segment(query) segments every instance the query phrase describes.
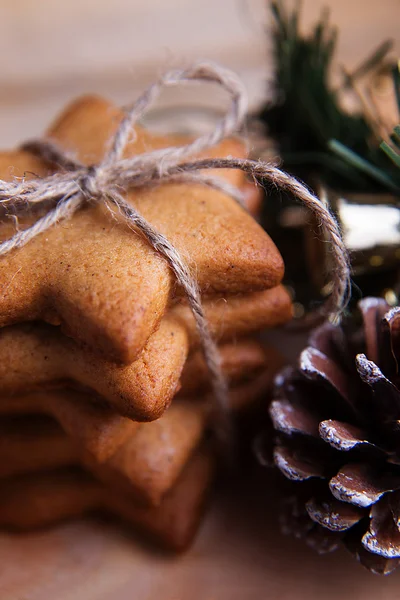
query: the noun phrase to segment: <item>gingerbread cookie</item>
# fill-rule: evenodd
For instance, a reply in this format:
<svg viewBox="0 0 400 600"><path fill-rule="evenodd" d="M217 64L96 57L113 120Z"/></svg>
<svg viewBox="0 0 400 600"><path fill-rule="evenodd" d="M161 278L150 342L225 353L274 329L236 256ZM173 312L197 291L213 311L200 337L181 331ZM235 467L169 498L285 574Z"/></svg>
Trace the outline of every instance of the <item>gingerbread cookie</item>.
<svg viewBox="0 0 400 600"><path fill-rule="evenodd" d="M117 489L107 488L81 469L73 468L56 470L16 477L0 482L0 526L8 530L21 531L46 527L68 519L98 510L110 512L151 537L159 544L171 550L182 551L190 544L199 525L214 473L215 460L209 452L201 451L193 457L186 467L175 487L169 492L160 506L154 507L144 507L136 504Z"/></svg>
<svg viewBox="0 0 400 600"><path fill-rule="evenodd" d="M92 456L85 454L82 464L104 482L110 486L123 490L144 504L159 505L165 495L174 485L184 467L204 436L207 424L207 410L200 398L199 401L174 401L162 417L156 421L149 423L141 424L133 436L124 443L105 463L99 464Z"/></svg>
<svg viewBox="0 0 400 600"><path fill-rule="evenodd" d="M62 145L65 150L86 165L96 164L100 162L110 147L110 141L114 135L124 115L121 109L102 97L89 94L76 99L56 118L47 131L46 136ZM135 134L126 146L122 157L126 158L159 149L187 144L194 140L193 136L173 133L162 135L146 130L143 126L135 125ZM198 155L201 158L216 158L230 155L240 158L246 158L248 152L245 143L238 138L223 139L218 145ZM245 186L247 182L244 172L236 169L214 170L215 175L219 175L239 187Z"/></svg>
<svg viewBox="0 0 400 600"><path fill-rule="evenodd" d="M44 527L54 524L64 519L81 516L98 503L101 490L100 486L80 468L69 467L64 469L53 470L16 476L0 482L0 527L10 530L20 531Z"/></svg>
<svg viewBox="0 0 400 600"><path fill-rule="evenodd" d="M108 357L129 363L135 360L160 321L173 294L180 292L165 261L153 251L141 237L131 232L115 212L113 219L105 206L94 205L77 213L70 221L57 225L22 248L5 255L0 262L0 326L23 321L42 319L54 324L61 324L67 334L90 345L96 351L103 351ZM230 198L221 193L199 185L169 184L150 189L133 190L127 197L151 224L165 235L187 261L196 275L201 289L209 293L241 293L273 287L279 283L283 274L283 263L280 255L270 238L248 214ZM105 142L117 125L116 110L104 102L87 99L75 104L49 132L56 141L90 162L96 147L103 151ZM136 141L128 149L130 155L152 147L150 135L138 129ZM19 160L19 169L42 175L48 168L38 169L37 159L23 153ZM10 178L15 153L0 158L0 178ZM9 237L13 226L4 224L0 228L1 240ZM221 150L217 147L212 151L218 155ZM161 143L155 138L155 147Z"/></svg>
<svg viewBox="0 0 400 600"><path fill-rule="evenodd" d="M93 439L87 434L95 429L88 413L85 423L76 423L77 431L69 423L70 445L80 449L79 459L76 463L82 464L108 485L117 487L143 503L159 504L166 493L171 488L211 423L208 418L211 404L204 401L204 396L176 400L159 420L134 426L128 436L125 421L121 420L122 442L118 428L114 428L118 443L114 445L114 452L107 457L92 453ZM68 447L68 440L61 430L51 430L48 436L48 420L44 419L44 427L37 417L29 429L29 418L14 419L12 435L5 434L0 449L0 465L6 461L6 474L13 474L13 463L16 473L21 472L21 465L28 465L27 470L41 470L47 467L46 456L52 456L50 466L58 467L65 464L64 455L59 453L57 446ZM239 409L249 408L271 383L273 374L282 364L273 350L265 351L254 342L242 343L242 348L235 359L234 348L230 345L221 353L225 358L225 369L234 374L235 384L231 390L231 401L234 408ZM67 397L64 403L71 414L74 404L73 399ZM0 430L6 431L11 418L0 420ZM255 378L253 369L263 367L261 374ZM13 440L23 439L25 433L27 438L19 446ZM30 406L31 411L38 408L38 400ZM18 422L20 422L22 431L18 439ZM247 381L249 370L253 372L253 377ZM57 395L55 395L52 406L57 406ZM45 456L44 464L40 464L40 456ZM84 406L88 404L87 400L81 399ZM30 463L30 456L37 457ZM51 451L54 442L56 451ZM242 368L245 362L248 369ZM82 430L86 436L83 440Z"/></svg>
<svg viewBox="0 0 400 600"><path fill-rule="evenodd" d="M105 507L135 526L142 532L167 549L179 552L186 550L192 542L200 525L210 493L216 469L216 461L211 451L203 448L196 453L186 466L177 482L164 498L161 504L156 507L142 507L132 504L126 496L107 492L104 502Z"/></svg>
<svg viewBox="0 0 400 600"><path fill-rule="evenodd" d="M59 429L49 429L48 420L44 419L44 426L38 416L30 428L28 418L14 419L13 431L7 434L10 418L0 420L0 430L6 432L0 446L0 464L7 463L4 468L7 475L21 472L21 465L27 465L26 471L43 470L48 466L59 467L66 465L65 459L68 455L68 442L72 448L79 448L79 455L70 453L75 459L72 464L82 464L99 479L111 487L115 487L144 504L157 505L176 481L185 465L210 426L209 415L211 404L204 395L197 398L191 397L175 401L162 417L156 421L139 425L122 441L112 454L105 459L93 454L83 446L81 437L75 432L69 438ZM242 377L230 391L230 399L235 410L250 409L254 403L271 385L274 373L283 365L274 351L262 355L264 359L268 356L268 364L259 375L246 380L247 373L242 371ZM246 352L255 354L255 361L248 360L249 365L259 361L261 351L247 342ZM232 348L228 347L227 357L230 361L230 369L236 371L237 365L230 355ZM18 422L21 422L21 431L18 438ZM59 448L64 448L64 454L59 452ZM18 448L18 440L24 440ZM55 450L51 450L54 442ZM44 457L42 465L40 457Z"/></svg>
<svg viewBox="0 0 400 600"><path fill-rule="evenodd" d="M80 456L79 446L73 443L54 420L43 416L28 415L30 417L6 418L0 419L0 479L22 474L78 464Z"/></svg>
<svg viewBox="0 0 400 600"><path fill-rule="evenodd" d="M50 390L22 396L8 396L1 399L0 406L0 415L26 415L40 413L51 415L61 426L97 464L105 462L121 447L121 456L128 452L122 449L126 444L143 465L147 465L144 474L145 480L147 471L152 469L153 452L150 441L157 435L170 439L174 436L190 450L196 445L200 434L200 427L204 422L204 410L201 396L194 402L191 398L186 399L189 409L181 402L175 401L171 408L157 421L150 426L142 426L115 413L88 394L64 390ZM249 372L255 375L261 367L266 388L270 383L274 374L282 364L282 359L273 349L267 348L263 349L256 342L242 341L235 346L230 344L221 347L222 365L225 373L235 385L231 392L234 405L253 401L251 389L258 386L256 378L241 390ZM208 375L201 357L195 354L188 364L188 371L183 380L183 388L186 396L207 388ZM159 470L165 481L174 476L180 451L175 448L173 452L175 459L171 459L165 454L167 461ZM155 498L164 485L162 479L153 482L147 493L148 498ZM137 490L145 496L139 474L135 485ZM136 447L130 439L140 429ZM148 459L142 453L147 447L150 453ZM197 431L196 436L189 438L193 431ZM144 443L140 449L140 440ZM186 433L179 430L183 427Z"/></svg>
<svg viewBox="0 0 400 600"><path fill-rule="evenodd" d="M97 457L84 450L75 436L68 436L54 420L42 416L8 417L0 419L0 432L2 436L0 444L0 479L20 474L67 466L81 465L110 487L116 487L141 504L159 505L164 496L174 485L186 464L204 436L207 421L204 403L200 401L182 402L177 401L157 422L142 425L105 461L99 462Z"/></svg>
<svg viewBox="0 0 400 600"><path fill-rule="evenodd" d="M243 379L253 378L258 373L262 370L265 371L268 367L268 363L275 360L276 352L272 347L263 347L260 343L255 340L249 339L241 339L236 342L219 345L219 351L222 363L222 370L230 386L240 383ZM178 395L182 396L196 394L206 389L209 389L210 383L209 373L201 351L194 352L186 363L181 378L181 388Z"/></svg>
<svg viewBox="0 0 400 600"><path fill-rule="evenodd" d="M196 346L198 339L193 318L187 306L179 304L172 308L162 320L158 329L149 339L145 348L136 361L129 365L121 365L107 360L75 343L72 339L62 335L58 328L41 324L17 325L0 329L0 377L3 394L18 394L57 385L78 386L91 389L108 401L119 413L135 420L151 420L159 417L168 405L178 389L178 384L189 350L188 330L192 345ZM216 299L208 298L204 304L210 327L216 337L228 339L246 333L254 328L276 325L288 319L291 313L291 302L284 288L280 286L267 291ZM193 386L186 389L185 393L192 391L196 380L196 375L185 379ZM200 376L205 377L204 368Z"/></svg>
<svg viewBox="0 0 400 600"><path fill-rule="evenodd" d="M292 303L288 293L283 286L278 286L269 290L254 293L218 296L204 299L204 309L212 334L217 341L224 341L264 329L280 326L290 320L292 316ZM177 318L184 323L189 336L189 340L191 348L199 346L199 339L194 319L189 307L182 301L172 306L169 314Z"/></svg>
<svg viewBox="0 0 400 600"><path fill-rule="evenodd" d="M136 420L150 420L159 417L168 405L176 392L180 377L188 352L188 341L184 327L170 319L164 318L159 328L150 338L145 348L138 359L130 365L122 365L108 361L92 352L81 347L71 339L61 334L58 328L38 323L15 326L0 329L0 377L3 395L20 394L48 387L72 385L90 389L106 399L109 404L120 414Z"/></svg>
<svg viewBox="0 0 400 600"><path fill-rule="evenodd" d="M102 463L115 453L124 442L133 435L139 424L129 419L122 417L107 407L100 404L98 400L91 397L86 393L80 393L64 390L53 390L20 396L8 396L0 399L0 417L41 414L49 415L55 419L66 433L74 440L79 448L93 456L97 462Z"/></svg>
<svg viewBox="0 0 400 600"><path fill-rule="evenodd" d="M230 407L236 412L252 410L257 402L262 399L265 401L266 394L271 390L274 378L277 372L284 364L282 357L276 354L274 363L272 362L268 365L268 369L263 371L253 378L246 381L240 382L233 386L229 391ZM212 403L212 396L208 396L209 403Z"/></svg>
<svg viewBox="0 0 400 600"><path fill-rule="evenodd" d="M207 423L207 412L204 403L200 401L176 401L160 419L152 423L144 424L133 430L131 434L107 460L99 461L98 457L85 450L76 435L68 436L54 420L41 416L7 417L0 419L0 432L2 436L0 443L0 479L18 474L76 465L84 466L108 486L118 488L135 500L142 504L158 505L164 496L174 485L186 464L204 436Z"/></svg>

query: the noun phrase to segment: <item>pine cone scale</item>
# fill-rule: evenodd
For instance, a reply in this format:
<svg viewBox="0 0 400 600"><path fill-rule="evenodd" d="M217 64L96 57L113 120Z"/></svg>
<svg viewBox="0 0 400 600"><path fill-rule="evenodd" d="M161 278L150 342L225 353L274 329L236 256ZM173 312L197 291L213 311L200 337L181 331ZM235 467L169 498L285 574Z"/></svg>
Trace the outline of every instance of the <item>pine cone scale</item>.
<svg viewBox="0 0 400 600"><path fill-rule="evenodd" d="M349 530L349 531L342 539L343 542L346 548L361 564L373 573L379 575L387 575L395 571L400 565L400 559L388 559L365 549L360 540L360 533L363 529L361 520L360 524Z"/></svg>
<svg viewBox="0 0 400 600"><path fill-rule="evenodd" d="M346 531L360 521L365 515L365 511L359 508L330 498L322 500L312 497L306 504L306 510L311 519L320 525L334 532L339 532Z"/></svg>
<svg viewBox="0 0 400 600"><path fill-rule="evenodd" d="M353 505L365 508L374 504L387 492L396 490L400 484L400 480L397 476L396 480L390 475L380 472L379 467L375 470L368 464L358 463L344 465L335 477L330 480L329 487L332 494L339 500L353 504Z"/></svg>
<svg viewBox="0 0 400 600"><path fill-rule="evenodd" d="M343 399L348 403L350 409L354 410L352 404L352 391L349 386L346 376L335 362L316 348L310 348L303 351L300 357L299 369L306 378L313 381L319 381L329 387L331 391L335 391Z"/></svg>
<svg viewBox="0 0 400 600"><path fill-rule="evenodd" d="M342 422L335 420L327 420L321 422L319 425L319 434L322 439L337 450L346 451L357 449L362 446L377 448L366 439L367 435L362 429L344 422Z"/></svg>
<svg viewBox="0 0 400 600"><path fill-rule="evenodd" d="M368 385L372 393L372 400L375 404L380 403L376 406L376 410L380 412L383 422L400 419L400 393L396 386L388 379L384 375L377 365L372 361L368 360L364 354L359 354L356 358L356 368L361 380Z"/></svg>
<svg viewBox="0 0 400 600"><path fill-rule="evenodd" d="M299 434L318 438L319 428L319 421L316 417L300 406L283 399L273 401L270 406L270 415L276 430L288 435Z"/></svg>
<svg viewBox="0 0 400 600"><path fill-rule="evenodd" d="M287 368L277 377L275 396L270 408L270 414L277 436L274 457L275 464L288 479L297 482L293 487L300 490L302 509L292 516L292 530L297 530L293 521L300 520L302 524L298 529L309 545L325 533L330 535L325 547L331 548L341 542L372 572L387 574L400 566L400 377L398 365L400 361L400 306L392 310L382 299L365 299L359 303L361 319L354 318L342 326L326 324L314 331L308 347L301 353L297 368ZM307 517L315 525L306 527ZM323 542L314 545L323 548Z"/></svg>
<svg viewBox="0 0 400 600"><path fill-rule="evenodd" d="M362 314L366 353L368 355L369 359L376 363L382 363L382 355L381 357L383 337L387 333L382 329L380 331L380 323L388 311L388 306L386 302L379 298L366 298L360 301L359 306Z"/></svg>
<svg viewBox="0 0 400 600"><path fill-rule="evenodd" d="M291 535L299 539L304 539L307 545L319 554L326 554L336 550L339 546L341 539L337 532L332 532L325 529L318 524L311 520L299 501L297 497L291 497L284 502L283 509L280 516L280 520L282 532L286 535Z"/></svg>
<svg viewBox="0 0 400 600"><path fill-rule="evenodd" d="M315 460L307 460L307 457L297 455L293 454L287 446L276 446L273 453L274 463L287 478L293 481L305 481L312 478L324 477L325 471L324 465Z"/></svg>
<svg viewBox="0 0 400 600"><path fill-rule="evenodd" d="M364 535L362 539L362 543L365 549L387 559L400 558L400 532L396 524L391 508L391 498L385 497L379 503L375 505L371 511L371 518L369 530Z"/></svg>

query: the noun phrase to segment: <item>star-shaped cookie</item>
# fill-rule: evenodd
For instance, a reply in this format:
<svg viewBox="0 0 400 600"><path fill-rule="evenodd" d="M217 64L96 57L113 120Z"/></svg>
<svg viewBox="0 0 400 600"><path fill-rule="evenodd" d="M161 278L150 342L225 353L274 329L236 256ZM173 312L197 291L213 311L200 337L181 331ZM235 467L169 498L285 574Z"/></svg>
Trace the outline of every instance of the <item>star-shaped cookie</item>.
<svg viewBox="0 0 400 600"><path fill-rule="evenodd" d="M129 230L116 213L112 215L105 206L93 205L77 213L70 221L61 223L34 239L26 246L4 256L0 261L0 326L40 319L60 325L67 334L118 361L130 363L136 358L159 323L172 297L181 294L165 261L138 235ZM241 293L273 287L279 283L283 274L283 261L273 242L257 223L233 200L221 193L199 185L168 184L149 189L139 189L129 192L128 198L149 222L170 240L189 264L198 281L203 293ZM123 113L101 99L89 97L74 103L48 132L53 139L88 165L100 158ZM50 169L27 152L2 153L0 157L0 177L5 179L28 172L43 177ZM138 127L136 140L129 145L126 152L130 155L171 144L170 139L152 135ZM239 152L240 144L236 140L224 142L212 151L212 156L224 156ZM12 232L12 220L0 226L0 237L5 240ZM231 175L237 182L242 175Z"/></svg>

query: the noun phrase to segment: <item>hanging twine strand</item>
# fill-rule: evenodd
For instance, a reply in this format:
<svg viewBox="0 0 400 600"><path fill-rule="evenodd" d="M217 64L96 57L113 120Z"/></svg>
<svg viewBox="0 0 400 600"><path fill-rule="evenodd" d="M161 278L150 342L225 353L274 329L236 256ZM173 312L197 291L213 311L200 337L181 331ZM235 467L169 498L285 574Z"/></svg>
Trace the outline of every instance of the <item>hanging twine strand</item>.
<svg viewBox="0 0 400 600"><path fill-rule="evenodd" d="M350 271L348 258L338 225L326 206L301 183L275 166L262 162L231 158L217 159L187 160L192 156L205 151L238 131L242 126L247 110L247 97L242 82L235 74L216 65L202 63L185 70L169 72L145 91L132 106L128 107L112 141L110 149L100 163L89 167L70 157L50 140L36 140L27 143L22 147L44 160L58 166L62 171L41 179L0 181L0 205L11 207L18 214L19 209L45 203L50 205L48 212L31 226L0 244L0 256L24 245L59 222L69 219L85 204L96 202L115 207L130 229L141 234L153 249L165 259L179 284L183 289L197 325L203 353L210 375L215 406L220 416L219 435L226 437L229 433L228 418L228 388L222 373L218 348L212 338L202 306L198 286L187 265L173 245L146 220L121 194L131 189L170 182L202 184L226 193L240 203L241 195L238 189L216 177L203 173L210 169L241 169L262 185L269 184L291 194L306 206L318 219L329 240L333 260L332 283L333 291L323 308L330 317L338 319L346 306L350 287ZM180 84L187 82L212 82L218 84L230 94L231 102L228 111L212 131L183 146L159 149L128 158L122 157L130 137L135 134L133 128L159 94L162 87Z"/></svg>

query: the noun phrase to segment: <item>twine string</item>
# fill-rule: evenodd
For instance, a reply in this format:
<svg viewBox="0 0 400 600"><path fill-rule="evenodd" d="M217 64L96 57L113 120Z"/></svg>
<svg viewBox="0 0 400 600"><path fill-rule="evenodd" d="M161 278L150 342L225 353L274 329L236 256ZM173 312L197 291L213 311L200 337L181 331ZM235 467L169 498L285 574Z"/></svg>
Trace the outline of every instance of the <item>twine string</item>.
<svg viewBox="0 0 400 600"><path fill-rule="evenodd" d="M316 215L329 240L334 266L332 273L332 292L324 307L325 313L338 320L346 305L350 288L350 272L348 256L336 220L323 203L301 183L275 166L262 162L236 158L187 160L192 156L210 148L240 130L246 115L247 99L243 84L235 74L216 65L201 63L183 71L172 71L153 84L127 109L111 143L110 149L100 163L89 167L69 156L50 140L35 140L24 144L24 148L47 162L57 165L62 171L41 179L0 181L0 205L12 207L15 212L27 206L49 203L51 207L46 214L25 230L16 232L12 237L0 244L0 256L24 245L60 221L71 218L77 210L89 202L97 202L115 206L130 229L141 233L152 248L166 260L176 279L183 289L197 325L203 353L210 375L215 407L219 414L219 436L226 438L229 433L228 386L222 373L218 348L211 335L203 310L197 281L175 247L160 233L123 197L122 193L134 188L170 182L200 184L219 190L241 203L242 198L239 190L227 182L206 173L209 169L241 169L262 185L270 184L291 194ZM128 158L123 158L123 153L130 138L134 133L133 127L156 98L163 86L177 85L186 82L211 82L219 84L231 97L230 107L211 132L200 136L186 145L155 150Z"/></svg>

